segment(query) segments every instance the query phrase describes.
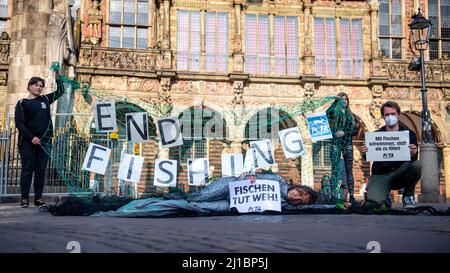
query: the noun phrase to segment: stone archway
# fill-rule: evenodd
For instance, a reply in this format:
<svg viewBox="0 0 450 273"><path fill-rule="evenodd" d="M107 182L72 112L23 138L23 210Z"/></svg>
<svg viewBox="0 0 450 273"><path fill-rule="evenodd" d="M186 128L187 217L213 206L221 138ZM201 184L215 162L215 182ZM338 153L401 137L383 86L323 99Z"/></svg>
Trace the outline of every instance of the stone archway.
<svg viewBox="0 0 450 273"><path fill-rule="evenodd" d="M214 177L221 176L221 156L223 148L223 144L227 139L229 132L226 121L220 113L207 105L189 107L178 113L183 139L183 145L170 148L169 153L169 158L178 161L178 181L179 186L188 189L187 172L187 160L190 158L207 158L210 162L210 177Z"/></svg>
<svg viewBox="0 0 450 273"><path fill-rule="evenodd" d="M286 158L282 147L279 143L279 137L278 132L285 129L296 127L298 127L298 124L292 116L286 112L275 107L267 107L260 110L253 114L246 123L244 130L244 140L251 140L270 139L274 142L275 156L275 161L279 167L276 173L282 176L291 184L298 183L301 181L301 158L289 159Z"/></svg>

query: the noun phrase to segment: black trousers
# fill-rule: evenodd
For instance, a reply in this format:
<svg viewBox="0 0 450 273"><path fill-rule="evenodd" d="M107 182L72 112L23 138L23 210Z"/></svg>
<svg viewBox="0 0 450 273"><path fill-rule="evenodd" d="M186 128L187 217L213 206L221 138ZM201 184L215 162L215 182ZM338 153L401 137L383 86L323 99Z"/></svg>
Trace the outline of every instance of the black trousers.
<svg viewBox="0 0 450 273"><path fill-rule="evenodd" d="M19 151L21 159L22 166L20 180L21 193L22 199L29 199L29 194L31 186L33 173L34 173L34 184L35 200L42 197L45 181L45 172L49 156L47 152L43 148L49 146L43 144L43 147L39 145L35 145L26 140L22 140L19 146Z"/></svg>

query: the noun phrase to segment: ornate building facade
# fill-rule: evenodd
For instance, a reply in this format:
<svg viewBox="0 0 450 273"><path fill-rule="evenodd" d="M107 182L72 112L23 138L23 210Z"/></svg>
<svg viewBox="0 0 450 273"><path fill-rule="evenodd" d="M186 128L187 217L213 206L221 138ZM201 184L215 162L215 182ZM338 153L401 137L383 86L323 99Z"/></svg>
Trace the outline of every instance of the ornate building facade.
<svg viewBox="0 0 450 273"><path fill-rule="evenodd" d="M399 103L403 112L400 121L416 133L421 141L421 86L419 73L408 71L408 64L415 55L411 52L408 24L419 7L419 1L389 0L347 1L281 0L93 0L69 1L73 8L72 34L60 33L70 11L64 0L57 1L43 0L34 2L9 0L5 2L8 7L6 30L10 37L1 38L2 55L4 40L8 47L7 63L0 55L0 73L6 73L5 77L0 77L0 92L6 93L4 107L10 110L19 97L23 97L26 83L31 75L43 75L52 80L48 68L52 60L62 60L67 73L83 83L88 83L95 92L120 101L118 108L148 111L154 129L157 118L169 116L207 120L213 118L223 121L224 139L201 134L193 139L185 139L184 147L164 149L158 147L156 131L152 130L156 140L140 146L137 152L145 156L148 169L140 186L141 191L146 191L151 185L154 159L158 157L175 159L180 161L180 185L187 185L186 159L206 156L214 167L210 171L213 176L221 176L221 154L241 152L241 143L251 135L251 123L265 117L273 112L282 113L283 118L276 122L279 129L299 126L305 139L306 155L294 160L287 160L278 142L274 139L279 173L294 183L320 187L320 177L330 169L329 146L327 142L312 143L307 132L305 118L287 105L311 99L317 99L343 92L349 95L351 108L357 119L361 130L353 140L356 147L363 143L364 131L373 131L385 124L378 109L384 101L393 100ZM426 53L426 69L429 105L434 139L439 147L441 194L450 199L450 59L450 15L445 1L420 1L420 6L433 25L429 49ZM368 179L370 168L355 148L354 172L357 195ZM76 96L74 112L90 111L89 104ZM79 130L89 131L91 121L81 118L75 119ZM52 40L53 35L66 38ZM30 30L31 23L37 27Z"/></svg>

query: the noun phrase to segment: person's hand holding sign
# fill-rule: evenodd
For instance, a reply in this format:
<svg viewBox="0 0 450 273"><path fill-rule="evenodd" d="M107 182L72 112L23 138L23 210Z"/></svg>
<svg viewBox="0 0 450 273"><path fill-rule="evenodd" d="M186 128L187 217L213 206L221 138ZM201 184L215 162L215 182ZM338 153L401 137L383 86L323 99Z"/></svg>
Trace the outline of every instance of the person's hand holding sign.
<svg viewBox="0 0 450 273"><path fill-rule="evenodd" d="M364 145L360 147L360 148L361 153L365 153L363 154L367 153L368 149L367 146Z"/></svg>
<svg viewBox="0 0 450 273"><path fill-rule="evenodd" d="M418 150L416 145L412 144L411 144L408 146L410 150L411 156L412 157L416 155Z"/></svg>

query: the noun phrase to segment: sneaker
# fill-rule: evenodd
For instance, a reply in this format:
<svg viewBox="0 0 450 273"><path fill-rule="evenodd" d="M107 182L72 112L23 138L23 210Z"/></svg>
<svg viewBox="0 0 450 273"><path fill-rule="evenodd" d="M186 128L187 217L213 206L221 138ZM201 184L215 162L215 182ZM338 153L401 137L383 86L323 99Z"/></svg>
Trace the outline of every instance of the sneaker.
<svg viewBox="0 0 450 273"><path fill-rule="evenodd" d="M22 208L26 208L29 207L29 200L27 199L22 199L20 205Z"/></svg>
<svg viewBox="0 0 450 273"><path fill-rule="evenodd" d="M414 197L412 196L405 196L405 198L404 196L402 200L403 202L403 208L406 209L410 209L415 208Z"/></svg>
<svg viewBox="0 0 450 273"><path fill-rule="evenodd" d="M43 201L41 200L43 199L36 199L34 202L35 206L42 206L47 204Z"/></svg>

